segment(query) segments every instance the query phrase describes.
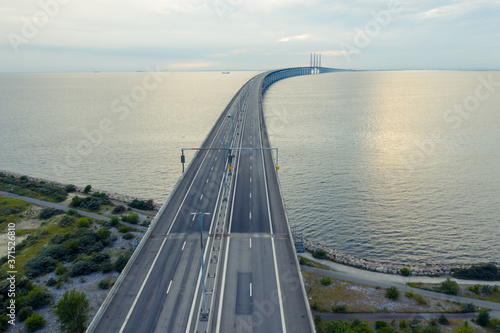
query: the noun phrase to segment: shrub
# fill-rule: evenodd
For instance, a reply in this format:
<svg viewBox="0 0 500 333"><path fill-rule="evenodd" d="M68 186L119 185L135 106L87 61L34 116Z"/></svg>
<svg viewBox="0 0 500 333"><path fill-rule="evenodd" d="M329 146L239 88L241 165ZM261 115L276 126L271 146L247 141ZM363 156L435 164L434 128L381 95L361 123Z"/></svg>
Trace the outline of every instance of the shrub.
<svg viewBox="0 0 500 333"><path fill-rule="evenodd" d="M463 304L460 311L463 313L468 313L475 312L476 310L476 306L472 303L466 303L468 304Z"/></svg>
<svg viewBox="0 0 500 333"><path fill-rule="evenodd" d="M446 280L442 282L439 288L440 291L444 293L454 295L458 295L459 289L459 287L456 281L453 281L448 278Z"/></svg>
<svg viewBox="0 0 500 333"><path fill-rule="evenodd" d="M130 258L132 253L129 250L129 252L119 255L114 264L114 266L116 271L121 273L121 272L125 267L127 263Z"/></svg>
<svg viewBox="0 0 500 333"><path fill-rule="evenodd" d="M75 219L72 217L66 215L58 222L58 226L63 228L69 226L75 222Z"/></svg>
<svg viewBox="0 0 500 333"><path fill-rule="evenodd" d="M388 288L386 292L386 297L390 299L394 300L398 299L400 293L398 289L396 287L392 286Z"/></svg>
<svg viewBox="0 0 500 333"><path fill-rule="evenodd" d="M321 284L325 286L329 286L332 282L332 279L329 277L322 277L321 280Z"/></svg>
<svg viewBox="0 0 500 333"><path fill-rule="evenodd" d="M9 319L6 314L0 314L0 331L5 330L7 327Z"/></svg>
<svg viewBox="0 0 500 333"><path fill-rule="evenodd" d="M122 205L117 205L112 211L113 214L119 214L125 211L127 209Z"/></svg>
<svg viewBox="0 0 500 333"><path fill-rule="evenodd" d="M51 287L52 286L56 285L57 281L55 278L51 277L48 281L47 279L47 286Z"/></svg>
<svg viewBox="0 0 500 333"><path fill-rule="evenodd" d="M400 269L400 271L401 275L406 276L410 276L411 274L411 270L407 268L404 268Z"/></svg>
<svg viewBox="0 0 500 333"><path fill-rule="evenodd" d="M24 264L25 276L32 278L38 276L42 274L51 272L54 270L55 262L53 258L46 256L41 256L37 255L28 261Z"/></svg>
<svg viewBox="0 0 500 333"><path fill-rule="evenodd" d="M26 319L24 325L28 332L33 332L45 326L46 322L45 318L41 315L36 313L34 313Z"/></svg>
<svg viewBox="0 0 500 333"><path fill-rule="evenodd" d="M442 325L449 325L450 322L449 322L448 318L444 315L440 315L438 318L438 323Z"/></svg>
<svg viewBox="0 0 500 333"><path fill-rule="evenodd" d="M119 221L118 217L114 216L113 216L110 221L110 226L113 227L117 227L119 225Z"/></svg>
<svg viewBox="0 0 500 333"><path fill-rule="evenodd" d="M20 322L24 321L33 314L33 308L29 306L21 308L17 316L17 318Z"/></svg>
<svg viewBox="0 0 500 333"><path fill-rule="evenodd" d="M118 227L118 231L121 233L127 233L132 230L129 226L123 225Z"/></svg>
<svg viewBox="0 0 500 333"><path fill-rule="evenodd" d="M493 264L482 264L478 265L474 265L467 269L458 269L453 272L452 276L456 278L478 280L485 280L492 281L500 279L500 272L498 268Z"/></svg>
<svg viewBox="0 0 500 333"><path fill-rule="evenodd" d="M69 209L66 213L67 215L72 216L79 217L81 216L79 212L77 210L73 209Z"/></svg>
<svg viewBox="0 0 500 333"><path fill-rule="evenodd" d="M327 252L324 250L319 249L317 250L313 253L313 257L315 258L322 259L328 259Z"/></svg>
<svg viewBox="0 0 500 333"><path fill-rule="evenodd" d="M81 228L88 228L90 225L90 223L88 219L84 218L80 218L78 221L78 227Z"/></svg>
<svg viewBox="0 0 500 333"><path fill-rule="evenodd" d="M52 300L52 296L44 287L36 286L27 294L26 299L27 305L32 307L33 309L37 309L49 304Z"/></svg>
<svg viewBox="0 0 500 333"><path fill-rule="evenodd" d="M105 227L98 229L97 234L98 234L100 238L104 240L109 238L111 235L111 231L107 228Z"/></svg>
<svg viewBox="0 0 500 333"><path fill-rule="evenodd" d="M332 311L336 313L346 313L347 311L347 307L344 305L336 305L332 306Z"/></svg>
<svg viewBox="0 0 500 333"><path fill-rule="evenodd" d="M470 286L469 285L468 290L478 295L481 293L481 289L480 291L481 285L476 284L478 285Z"/></svg>
<svg viewBox="0 0 500 333"><path fill-rule="evenodd" d="M99 280L98 287L101 289L105 289L105 290L110 288L112 284L112 282L108 279L104 279L100 281Z"/></svg>
<svg viewBox="0 0 500 333"><path fill-rule="evenodd" d="M89 260L77 260L71 267L71 268L68 273L70 277L72 277L84 275L88 275L98 270L98 265Z"/></svg>
<svg viewBox="0 0 500 333"><path fill-rule="evenodd" d="M69 184L65 186L65 191L69 193L76 191L76 186L72 184Z"/></svg>
<svg viewBox="0 0 500 333"><path fill-rule="evenodd" d="M107 273L111 272L114 268L114 264L109 261L104 261L100 266L101 269L103 273Z"/></svg>
<svg viewBox="0 0 500 333"><path fill-rule="evenodd" d="M65 274L68 270L67 267L62 266L58 266L55 271L56 276L57 275L61 275Z"/></svg>
<svg viewBox="0 0 500 333"><path fill-rule="evenodd" d="M389 326L387 322L385 321L376 321L375 323L375 327L378 331L379 330L381 329Z"/></svg>
<svg viewBox="0 0 500 333"><path fill-rule="evenodd" d="M399 328L402 329L406 329L408 326L408 322L404 319L400 321L399 324Z"/></svg>
<svg viewBox="0 0 500 333"><path fill-rule="evenodd" d="M494 291L494 287L493 287L489 285L483 285L481 288L481 292L486 295L491 295Z"/></svg>
<svg viewBox="0 0 500 333"><path fill-rule="evenodd" d="M91 309L89 301L83 292L77 292L74 288L70 291L65 291L63 295L55 306L54 312L60 325L60 329L62 332L73 333L84 333L86 328L85 324L88 319Z"/></svg>
<svg viewBox="0 0 500 333"><path fill-rule="evenodd" d="M129 207L142 210L152 210L154 207L153 200L151 199L146 201L142 200L135 199L128 203L128 205Z"/></svg>
<svg viewBox="0 0 500 333"><path fill-rule="evenodd" d="M127 233L122 236L124 239L129 240L135 237L134 236L133 234L129 232L130 233Z"/></svg>
<svg viewBox="0 0 500 333"><path fill-rule="evenodd" d="M85 185L84 192L86 194L88 194L90 191L92 187L91 185L87 185L86 187Z"/></svg>
<svg viewBox="0 0 500 333"><path fill-rule="evenodd" d="M56 215L64 214L65 212L62 210L50 207L46 208L45 208L39 213L38 217L41 219L47 219L52 217Z"/></svg>
<svg viewBox="0 0 500 333"><path fill-rule="evenodd" d="M490 314L488 310L484 309L478 313L476 320L477 324L484 327L488 326L490 323Z"/></svg>
<svg viewBox="0 0 500 333"><path fill-rule="evenodd" d="M137 214L133 213L134 214L124 215L122 217L122 221L127 222L133 224L137 224L139 220L139 216Z"/></svg>

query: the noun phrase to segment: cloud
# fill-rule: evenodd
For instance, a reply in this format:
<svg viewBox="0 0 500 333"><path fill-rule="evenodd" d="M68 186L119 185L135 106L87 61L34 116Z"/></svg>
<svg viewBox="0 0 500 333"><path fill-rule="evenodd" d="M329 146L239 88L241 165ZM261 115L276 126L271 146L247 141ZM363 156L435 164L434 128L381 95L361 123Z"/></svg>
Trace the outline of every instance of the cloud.
<svg viewBox="0 0 500 333"><path fill-rule="evenodd" d="M468 14L473 11L479 9L486 7L491 7L498 6L498 2L487 0L476 0L476 1L456 3L455 4L438 7L428 10L419 14L418 17L425 19L429 19L450 17L451 18L461 16Z"/></svg>
<svg viewBox="0 0 500 333"><path fill-rule="evenodd" d="M279 42L287 42L297 40L302 40L309 39L310 36L307 34L303 34L299 35L288 37L283 38L279 39Z"/></svg>

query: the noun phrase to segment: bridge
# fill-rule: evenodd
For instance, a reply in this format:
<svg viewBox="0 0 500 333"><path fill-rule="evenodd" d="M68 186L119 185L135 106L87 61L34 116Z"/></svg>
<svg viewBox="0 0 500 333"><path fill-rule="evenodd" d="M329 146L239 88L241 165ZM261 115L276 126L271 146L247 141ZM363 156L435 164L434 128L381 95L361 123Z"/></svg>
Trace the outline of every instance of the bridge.
<svg viewBox="0 0 500 333"><path fill-rule="evenodd" d="M295 333L314 332L314 326L279 185L277 157L270 148L262 106L263 95L274 82L294 76L332 72L341 70L316 66L309 66L277 70L259 74L243 85L227 106L192 159L162 207L88 328L87 332L111 333L134 332L232 332L282 332Z"/></svg>

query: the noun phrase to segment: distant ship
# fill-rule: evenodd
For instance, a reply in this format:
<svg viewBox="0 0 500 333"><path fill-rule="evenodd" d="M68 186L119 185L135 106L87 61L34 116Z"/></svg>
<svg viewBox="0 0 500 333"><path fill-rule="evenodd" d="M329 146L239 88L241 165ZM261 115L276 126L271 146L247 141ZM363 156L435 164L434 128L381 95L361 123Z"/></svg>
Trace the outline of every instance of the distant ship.
<svg viewBox="0 0 500 333"><path fill-rule="evenodd" d="M222 74L230 74L230 72L228 71L226 72L222 72Z"/></svg>

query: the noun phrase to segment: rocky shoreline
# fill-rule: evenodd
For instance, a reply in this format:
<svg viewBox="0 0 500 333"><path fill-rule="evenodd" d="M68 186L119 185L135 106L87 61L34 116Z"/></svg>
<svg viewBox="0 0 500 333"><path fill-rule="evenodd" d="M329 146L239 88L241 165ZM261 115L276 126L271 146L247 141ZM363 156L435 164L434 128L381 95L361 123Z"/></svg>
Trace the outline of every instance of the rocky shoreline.
<svg viewBox="0 0 500 333"><path fill-rule="evenodd" d="M41 178L34 177L12 172L8 171L0 170L0 173L10 176L16 177L18 178L22 176L27 176L28 180L33 181L42 182L62 188L64 188L69 184L65 184L58 182ZM110 199L128 203L135 199L147 201L147 199L125 195L120 194L106 191L102 191L97 189L92 188L90 193L100 192L101 193L105 193ZM75 185L76 191L83 193L84 191L84 187ZM159 211L161 204L154 202L154 209Z"/></svg>
<svg viewBox="0 0 500 333"><path fill-rule="evenodd" d="M411 274L415 276L451 276L452 270L455 269L460 269L469 268L475 264L415 264L409 265L384 263L371 260L357 258L353 256L328 247L316 242L306 239L304 241L304 245L307 251L313 253L317 250L322 250L326 251L328 258L334 262L358 268L386 274L402 275L400 271L403 267L411 270ZM500 263L494 263L500 269Z"/></svg>

